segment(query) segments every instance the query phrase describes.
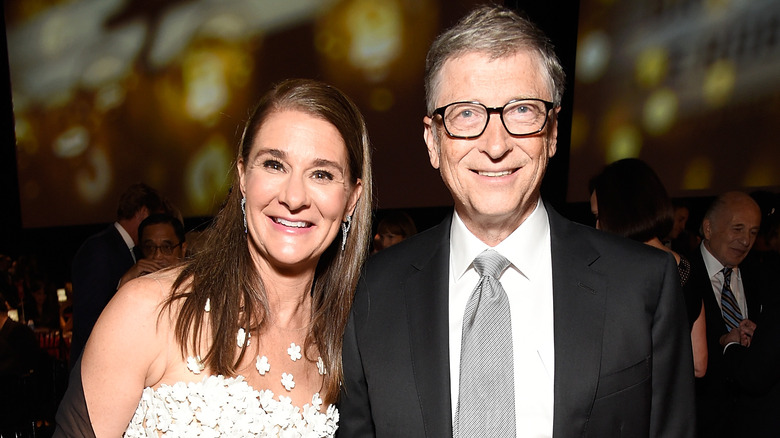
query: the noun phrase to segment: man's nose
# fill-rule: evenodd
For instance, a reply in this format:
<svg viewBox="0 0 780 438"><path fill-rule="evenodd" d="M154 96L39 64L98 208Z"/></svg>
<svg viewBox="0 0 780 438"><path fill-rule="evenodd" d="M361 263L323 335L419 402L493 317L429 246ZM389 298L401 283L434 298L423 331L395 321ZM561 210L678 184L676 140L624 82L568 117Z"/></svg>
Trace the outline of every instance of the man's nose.
<svg viewBox="0 0 780 438"><path fill-rule="evenodd" d="M506 130L502 122L500 114L493 113L489 115L488 123L482 136L484 140L481 148L481 151L486 153L491 159L496 160L500 159L510 149L509 140L510 135Z"/></svg>

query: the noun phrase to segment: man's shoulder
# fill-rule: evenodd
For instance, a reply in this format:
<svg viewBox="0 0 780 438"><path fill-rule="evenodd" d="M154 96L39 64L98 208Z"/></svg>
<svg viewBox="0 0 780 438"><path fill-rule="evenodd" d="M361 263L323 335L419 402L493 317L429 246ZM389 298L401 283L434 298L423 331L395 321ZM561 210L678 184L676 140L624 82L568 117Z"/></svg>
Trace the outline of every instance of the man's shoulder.
<svg viewBox="0 0 780 438"><path fill-rule="evenodd" d="M556 217L551 214L551 237L553 246L560 248L562 252L576 251L582 253L586 251L594 251L601 257L608 257L618 259L625 259L629 253L634 258L642 259L646 257L661 259L665 259L665 253L642 243L569 220L560 216Z"/></svg>
<svg viewBox="0 0 780 438"><path fill-rule="evenodd" d="M98 232L87 237L79 248L78 253L88 253L103 249L116 247L119 241L123 242L121 235L112 223Z"/></svg>
<svg viewBox="0 0 780 438"><path fill-rule="evenodd" d="M450 218L448 217L437 225L412 236L395 245L382 250L371 256L367 262L367 271L370 275L411 265L425 264L442 250L448 250Z"/></svg>

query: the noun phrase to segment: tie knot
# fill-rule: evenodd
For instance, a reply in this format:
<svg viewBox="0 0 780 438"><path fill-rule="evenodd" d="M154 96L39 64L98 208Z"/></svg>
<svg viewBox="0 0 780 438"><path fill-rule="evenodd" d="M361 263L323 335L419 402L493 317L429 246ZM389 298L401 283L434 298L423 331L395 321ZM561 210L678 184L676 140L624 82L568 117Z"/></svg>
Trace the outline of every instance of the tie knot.
<svg viewBox="0 0 780 438"><path fill-rule="evenodd" d="M729 267L724 267L722 271L725 281L729 281L733 270L733 268Z"/></svg>
<svg viewBox="0 0 780 438"><path fill-rule="evenodd" d="M474 260L473 264L477 273L482 277L486 276L498 279L502 273L510 263L509 260L494 250L488 249L478 255Z"/></svg>

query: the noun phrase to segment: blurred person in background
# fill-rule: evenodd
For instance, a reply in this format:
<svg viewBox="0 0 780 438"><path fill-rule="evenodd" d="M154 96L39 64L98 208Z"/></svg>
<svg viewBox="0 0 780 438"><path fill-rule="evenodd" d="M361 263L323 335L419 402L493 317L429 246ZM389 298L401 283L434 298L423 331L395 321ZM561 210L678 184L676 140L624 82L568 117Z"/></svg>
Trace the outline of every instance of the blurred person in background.
<svg viewBox="0 0 780 438"><path fill-rule="evenodd" d="M121 277L120 286L133 279L174 265L183 259L187 250L187 244L183 225L180 219L168 213L158 213L149 216L141 222L138 228L139 247L142 258Z"/></svg>
<svg viewBox="0 0 780 438"><path fill-rule="evenodd" d="M411 236L417 233L417 229L413 220L406 212L394 210L386 213L379 222L377 226L377 231L373 239L374 253L398 243Z"/></svg>
<svg viewBox="0 0 780 438"><path fill-rule="evenodd" d="M72 264L71 276L73 291L73 333L70 357L71 367L79 357L99 315L116 292L121 278L136 262L135 246L138 245L138 228L141 222L152 213L164 212L167 203L156 190L143 183L136 183L127 188L119 198L116 221L100 232L86 239L75 255Z"/></svg>
<svg viewBox="0 0 780 438"><path fill-rule="evenodd" d="M632 239L671 254L676 259L681 287L685 285L690 275L691 267L689 260L662 244L661 238L668 235L675 226L684 225L685 221L677 221L673 213L673 207L663 184L654 171L644 162L638 159L622 159L608 165L590 181L591 210L596 219L596 228L608 232ZM695 377L702 377L706 373L708 358L705 315L702 299L696 293L686 297L686 308L691 337Z"/></svg>

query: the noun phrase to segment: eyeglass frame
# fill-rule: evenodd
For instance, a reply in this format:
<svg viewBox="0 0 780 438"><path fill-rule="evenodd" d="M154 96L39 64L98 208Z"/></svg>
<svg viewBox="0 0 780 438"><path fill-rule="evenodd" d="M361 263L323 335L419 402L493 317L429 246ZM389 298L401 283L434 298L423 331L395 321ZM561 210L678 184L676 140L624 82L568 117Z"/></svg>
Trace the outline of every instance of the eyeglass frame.
<svg viewBox="0 0 780 438"><path fill-rule="evenodd" d="M141 252L145 257L149 257L154 256L157 252L159 250L161 254L166 256L171 255L176 248L181 246L183 242L179 242L178 244L172 245L170 249L170 253L167 253L162 249L166 246L160 245L156 245L147 243L141 245ZM147 254L145 250L146 246L155 247L153 251Z"/></svg>
<svg viewBox="0 0 780 438"><path fill-rule="evenodd" d="M461 101L453 102L435 109L430 117L437 115L441 117L442 124L448 136L458 139L471 139L480 137L485 131L490 122L490 115L494 113L499 114L502 125L509 134L520 137L534 135L543 131L549 119L550 110L556 108L556 105L552 102L537 98L524 98L522 99L515 99L511 100L501 107L489 107L478 101ZM508 129L504 121L503 116L504 109L508 106L521 101L535 101L542 102L545 107L545 119L541 127L537 130L529 133L515 134ZM487 115L486 121L481 132L477 135L469 136L454 135L449 130L445 121L444 115L447 108L459 104L474 104L485 108Z"/></svg>

